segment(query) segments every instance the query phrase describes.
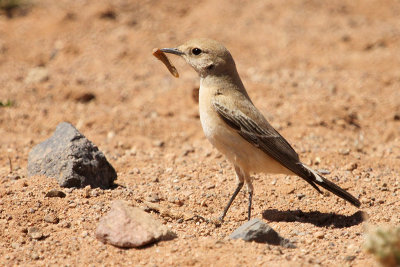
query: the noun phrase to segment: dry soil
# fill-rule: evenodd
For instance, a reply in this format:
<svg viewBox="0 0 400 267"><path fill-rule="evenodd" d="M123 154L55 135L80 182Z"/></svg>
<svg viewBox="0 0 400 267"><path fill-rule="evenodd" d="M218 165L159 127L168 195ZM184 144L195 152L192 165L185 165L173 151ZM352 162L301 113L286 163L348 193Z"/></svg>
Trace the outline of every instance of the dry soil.
<svg viewBox="0 0 400 267"><path fill-rule="evenodd" d="M125 0L77 1L31 1L21 8L0 15L0 100L4 105L11 99L11 105L0 108L0 266L45 266L297 266L377 266L374 258L363 250L364 232L369 225L399 224L400 116L400 2L395 0L271 1L210 1L129 1ZM176 80L152 54L152 48L176 46L193 37L206 37L219 40L231 51L245 85L256 106L295 148L304 162L326 173L327 177L361 199L360 210L329 194L320 195L300 178L280 175L255 175L254 217L262 218L283 236L296 243L296 250L227 239L228 235L246 220L246 192L240 193L220 228L200 219L217 217L234 189L235 179L231 164L208 143L201 130L196 96L199 80L195 72L179 58L170 56L181 75ZM91 189L61 189L68 195L64 198L44 198L49 189L60 189L54 179L43 177L26 178L27 157L32 147L50 136L59 122L69 121L101 149L118 172L117 188L109 190ZM136 206L143 206L145 201L153 201L160 209L153 215L177 233L178 238L141 249L121 249L96 241L94 234L99 218L107 212L113 199L124 199ZM35 226L36 234L29 232Z"/></svg>

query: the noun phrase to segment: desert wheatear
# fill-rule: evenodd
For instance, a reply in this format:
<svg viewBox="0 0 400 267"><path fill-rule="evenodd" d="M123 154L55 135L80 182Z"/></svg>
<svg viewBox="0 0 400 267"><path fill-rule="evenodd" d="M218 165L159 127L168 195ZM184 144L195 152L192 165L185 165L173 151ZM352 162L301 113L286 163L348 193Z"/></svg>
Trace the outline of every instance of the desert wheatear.
<svg viewBox="0 0 400 267"><path fill-rule="evenodd" d="M229 51L222 45L216 41L208 39L193 39L175 48L165 48L160 51L181 56L196 70L200 77L199 107L201 124L206 137L211 143L233 163L237 178L237 186L219 220L223 220L229 208L245 182L247 186L249 199L248 208L248 220L251 216L251 210L253 190L252 180L250 174L254 172L273 173L296 175L302 178L322 194L317 184L359 208L360 202L353 196L335 184L325 178L301 162L298 155L288 142L273 128L253 104L247 93L238 73L233 59Z"/></svg>

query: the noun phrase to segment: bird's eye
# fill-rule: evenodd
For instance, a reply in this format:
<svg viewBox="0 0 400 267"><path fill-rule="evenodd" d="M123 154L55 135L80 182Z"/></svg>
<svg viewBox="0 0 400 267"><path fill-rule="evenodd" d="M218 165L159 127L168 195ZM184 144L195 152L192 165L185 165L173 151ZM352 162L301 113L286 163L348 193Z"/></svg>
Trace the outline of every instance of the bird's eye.
<svg viewBox="0 0 400 267"><path fill-rule="evenodd" d="M198 48L194 48L193 47L192 52L194 55L199 55L202 51L202 50Z"/></svg>

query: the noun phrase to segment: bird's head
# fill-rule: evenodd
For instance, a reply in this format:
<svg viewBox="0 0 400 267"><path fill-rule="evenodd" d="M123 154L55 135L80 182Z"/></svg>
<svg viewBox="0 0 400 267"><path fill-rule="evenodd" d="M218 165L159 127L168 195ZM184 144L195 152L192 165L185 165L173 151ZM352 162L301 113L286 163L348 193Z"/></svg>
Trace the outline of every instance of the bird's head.
<svg viewBox="0 0 400 267"><path fill-rule="evenodd" d="M236 71L235 63L230 53L223 45L216 41L209 39L203 39L194 39L187 42L186 43L175 48L165 48L161 49L161 51L181 56L185 59L188 64L192 66L201 77L205 77L209 75L219 75L228 74L232 71Z"/></svg>

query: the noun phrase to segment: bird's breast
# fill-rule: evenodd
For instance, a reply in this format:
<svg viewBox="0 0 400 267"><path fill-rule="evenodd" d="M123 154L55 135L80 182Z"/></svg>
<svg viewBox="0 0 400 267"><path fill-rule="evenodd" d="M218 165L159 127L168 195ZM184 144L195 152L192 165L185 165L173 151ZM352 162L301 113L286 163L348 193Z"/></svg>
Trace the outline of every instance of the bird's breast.
<svg viewBox="0 0 400 267"><path fill-rule="evenodd" d="M212 105L212 93L210 89L206 87L201 87L199 94L199 111L201 124L205 135L210 142L214 145L214 140L218 134L220 129L218 129L220 126L221 120L218 115L214 109Z"/></svg>
<svg viewBox="0 0 400 267"><path fill-rule="evenodd" d="M206 137L214 147L216 147L219 151L227 156L229 160L235 161L237 157L236 149L240 149L242 143L248 143L240 137L235 130L231 128L222 120L213 106L213 98L215 94L216 90L213 88L203 87L200 87L199 100L199 107L200 119L203 130Z"/></svg>

